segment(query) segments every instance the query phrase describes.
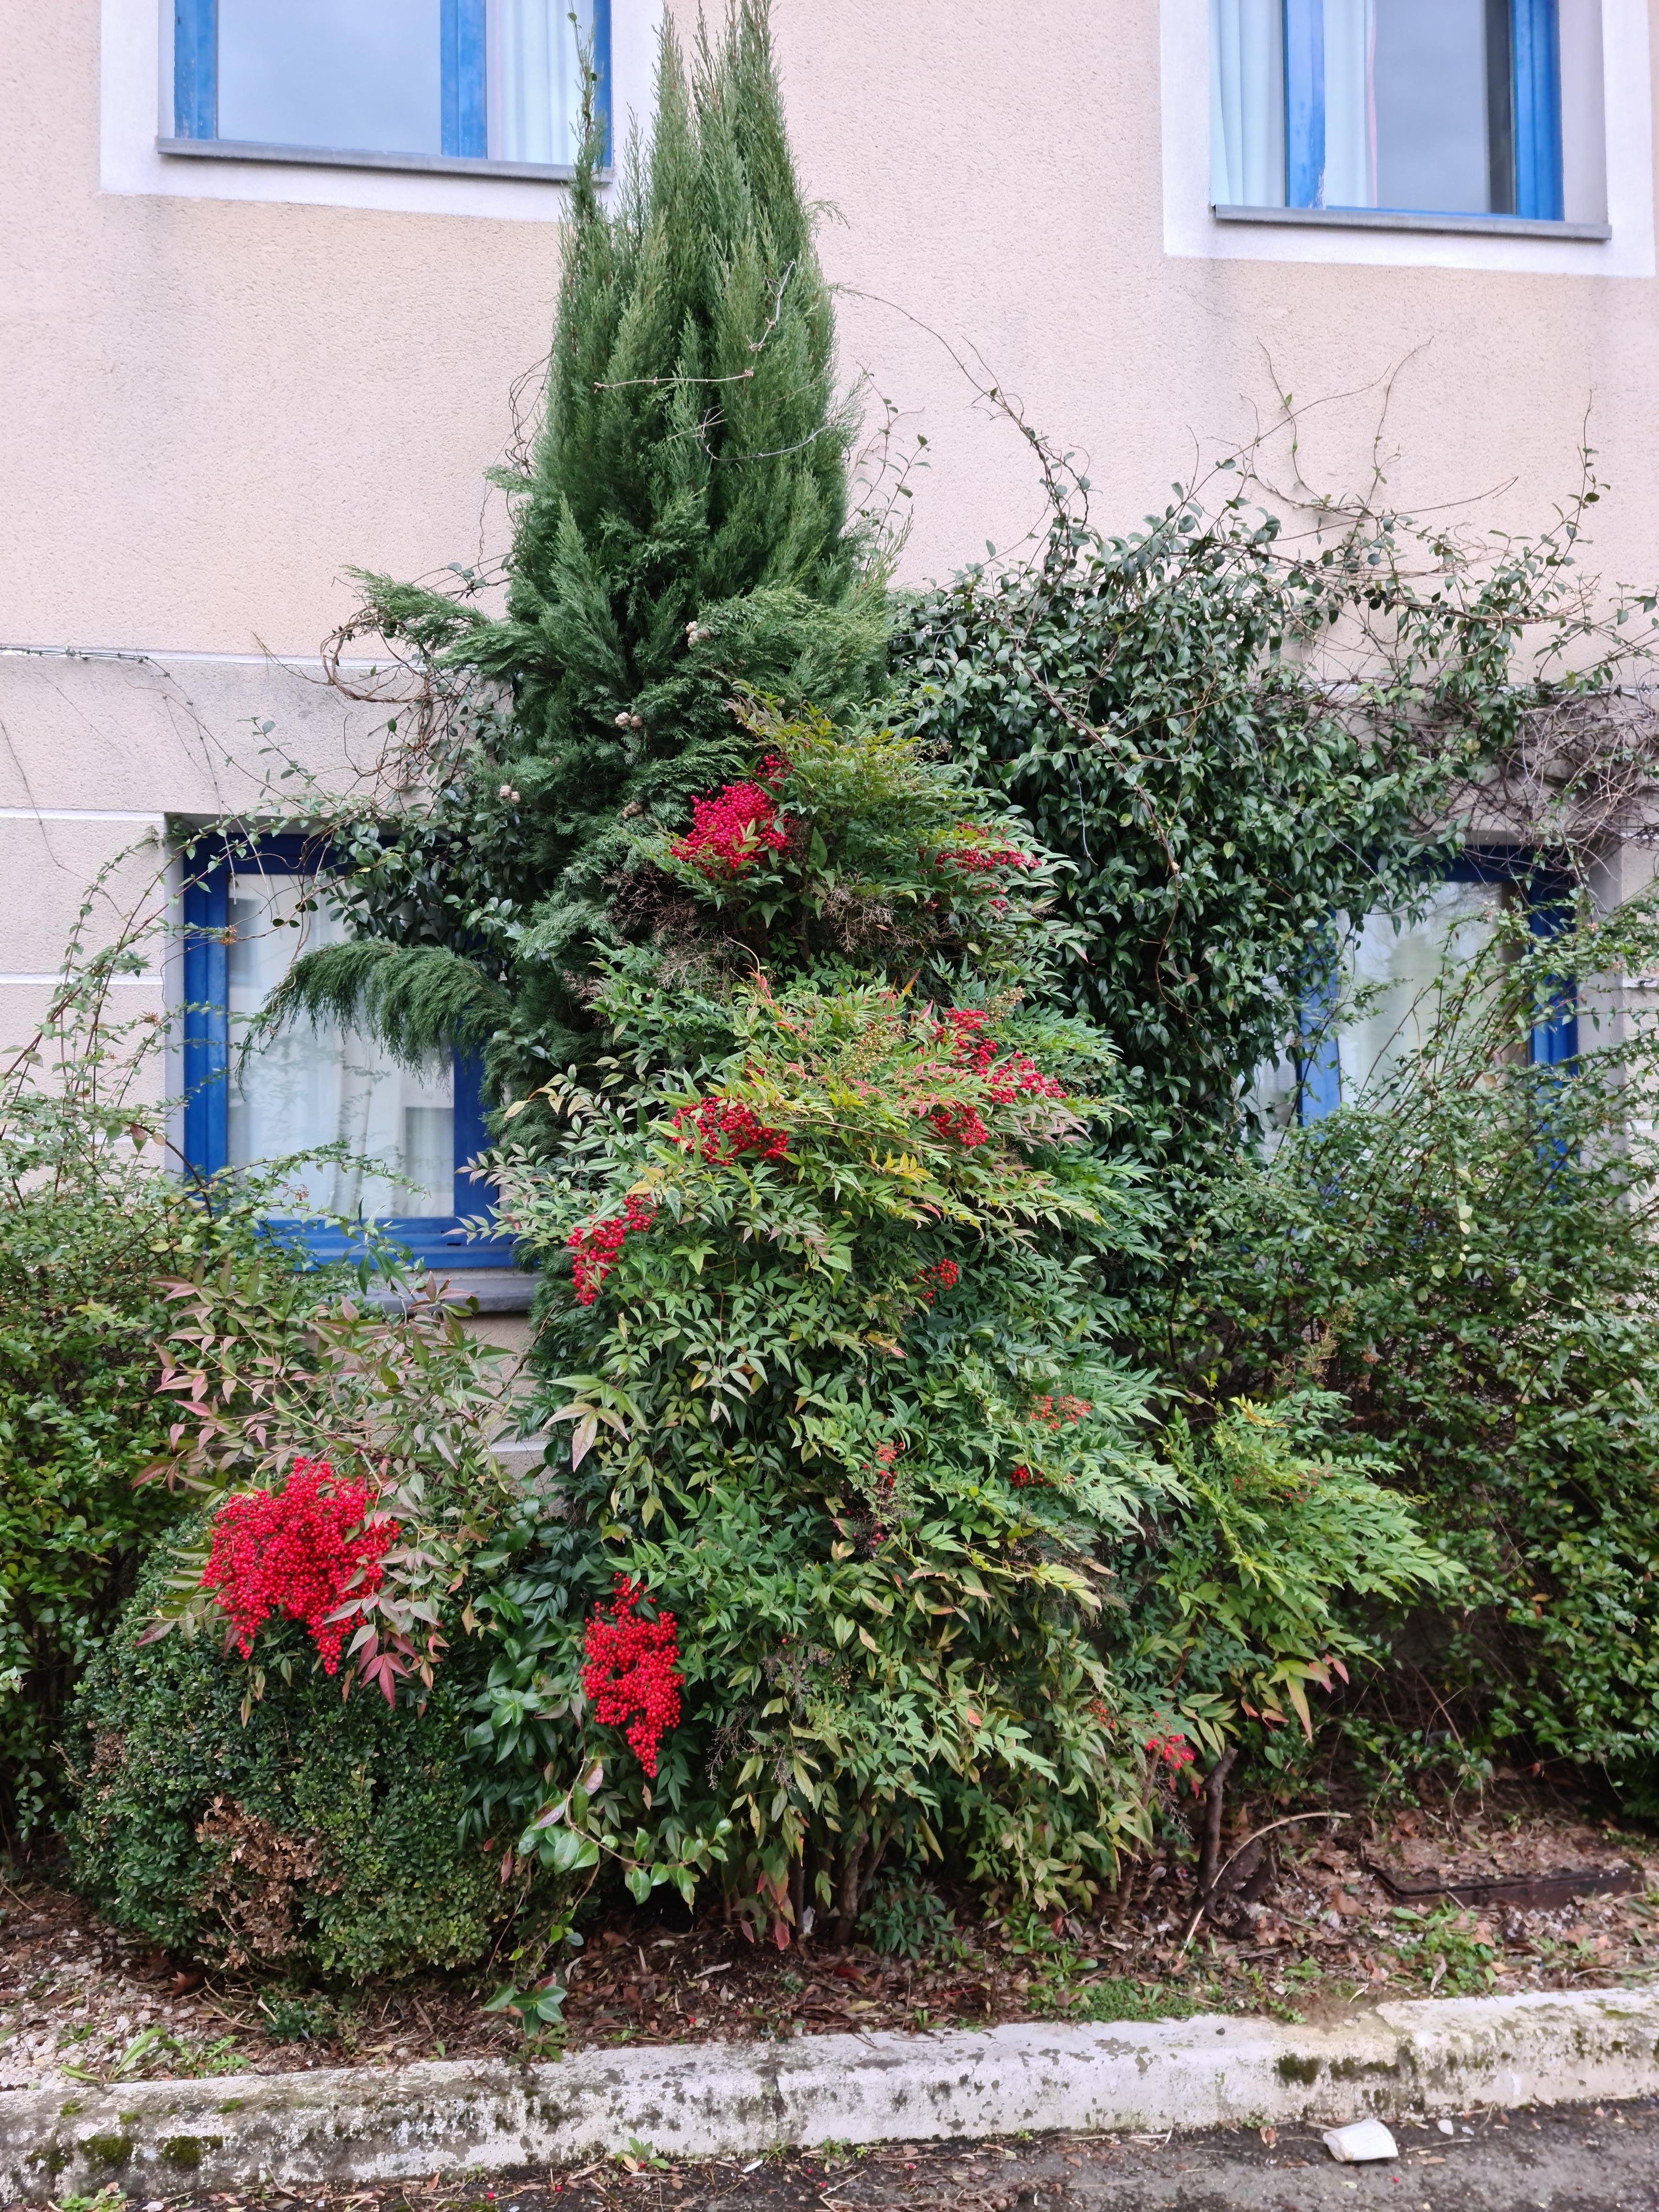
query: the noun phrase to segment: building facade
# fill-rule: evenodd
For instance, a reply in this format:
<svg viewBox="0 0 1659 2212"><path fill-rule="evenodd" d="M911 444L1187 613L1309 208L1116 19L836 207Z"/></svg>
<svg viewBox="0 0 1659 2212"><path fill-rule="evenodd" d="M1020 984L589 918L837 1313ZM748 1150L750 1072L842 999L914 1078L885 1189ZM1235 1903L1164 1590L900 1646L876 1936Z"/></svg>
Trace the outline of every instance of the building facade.
<svg viewBox="0 0 1659 2212"><path fill-rule="evenodd" d="M181 896L168 855L181 832L272 805L268 782L279 756L331 780L360 771L383 714L324 682L321 642L353 607L352 567L425 577L501 548L506 517L483 473L509 443L549 343L571 145L575 50L560 0L3 0L10 128L0 149L0 341L6 403L0 413L0 1042L21 1042L39 1023L91 879L106 872L85 930L105 939L132 909ZM1460 510L1483 526L1536 528L1577 483L1584 446L1608 487L1589 564L1624 582L1659 581L1659 293L1655 273L1652 21L1648 0L774 0L782 75L805 187L828 204L821 252L838 293L844 376L862 384L869 426L927 441L904 568L918 579L1022 542L1043 517L1029 449L981 392L994 382L1054 441L1086 457L1097 521L1125 530L1294 400L1303 479L1340 492L1382 468L1395 504ZM328 1041L289 1048L254 1087L180 1137L204 1166L343 1133L386 1159L402 1182L331 1190L331 1202L407 1216L441 1245L463 1202L451 1176L477 1127L465 1070L398 1078ZM210 1000L232 1026L276 973L296 886L280 840L254 877L239 865L194 894L222 956L190 977L158 954L119 984L125 1008ZM616 143L649 116L659 0L581 0ZM1607 896L1627 890L1644 862L1610 863ZM690 33L695 0L668 0Z"/></svg>

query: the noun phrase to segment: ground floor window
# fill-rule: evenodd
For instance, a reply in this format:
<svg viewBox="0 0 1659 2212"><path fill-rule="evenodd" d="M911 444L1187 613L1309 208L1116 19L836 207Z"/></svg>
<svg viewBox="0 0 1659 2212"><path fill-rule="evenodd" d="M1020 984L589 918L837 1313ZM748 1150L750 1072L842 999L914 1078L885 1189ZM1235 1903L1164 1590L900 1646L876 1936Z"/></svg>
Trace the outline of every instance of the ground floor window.
<svg viewBox="0 0 1659 2212"><path fill-rule="evenodd" d="M1304 1006L1300 1052L1287 1054L1258 1077L1252 1103L1268 1131L1315 1121L1345 1103L1363 1103L1424 1040L1434 1016L1433 988L1444 969L1472 960L1490 940L1503 913L1522 911L1534 937L1547 938L1560 930L1571 910L1567 878L1527 851L1498 849L1466 853L1431 889L1417 915L1407 921L1379 910L1357 919L1338 918L1340 979L1323 994L1310 994ZM1530 1034L1528 1052L1534 1065L1571 1062L1577 1052L1577 1015L1569 994L1541 1012Z"/></svg>
<svg viewBox="0 0 1659 2212"><path fill-rule="evenodd" d="M419 1261L455 1267L509 1264L509 1240L469 1233L490 1216L487 1190L465 1171L488 1142L477 1063L456 1054L410 1069L362 1031L320 1024L300 1024L245 1052L250 1026L301 950L330 943L343 933L337 919L309 898L319 869L314 842L282 836L195 856L184 899L184 1139L190 1167L204 1175L337 1147L334 1158L301 1161L283 1179L281 1220L322 1256L345 1249L344 1234L319 1225L319 1214L384 1223Z"/></svg>

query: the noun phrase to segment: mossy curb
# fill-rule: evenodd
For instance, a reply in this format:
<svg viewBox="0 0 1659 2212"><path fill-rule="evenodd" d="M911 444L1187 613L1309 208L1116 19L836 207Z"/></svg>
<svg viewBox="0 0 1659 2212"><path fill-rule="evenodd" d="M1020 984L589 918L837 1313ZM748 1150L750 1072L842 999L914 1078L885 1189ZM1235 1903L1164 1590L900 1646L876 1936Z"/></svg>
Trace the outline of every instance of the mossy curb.
<svg viewBox="0 0 1659 2212"><path fill-rule="evenodd" d="M780 2146L1002 2136L1020 2130L1139 2130L1288 2124L1659 2094L1659 1994L1600 1991L1401 2003L1336 2027L1314 2030L1237 2017L1089 2026L1010 2025L984 2031L585 2050L556 2063L424 2062L394 2069L329 2069L213 2081L125 2083L106 2093L29 2092L0 2100L0 2202L60 2200L118 2179L130 2197L249 2189L262 2182L341 2187L461 2172L505 2177L590 2159L640 2141L680 2157L753 2155Z"/></svg>

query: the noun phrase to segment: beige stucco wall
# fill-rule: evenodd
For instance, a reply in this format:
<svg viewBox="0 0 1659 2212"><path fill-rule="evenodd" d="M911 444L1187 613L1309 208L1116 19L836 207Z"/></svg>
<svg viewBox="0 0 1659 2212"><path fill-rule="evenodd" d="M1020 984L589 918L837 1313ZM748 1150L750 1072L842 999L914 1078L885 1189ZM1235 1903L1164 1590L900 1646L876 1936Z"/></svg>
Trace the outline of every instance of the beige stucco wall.
<svg viewBox="0 0 1659 2212"><path fill-rule="evenodd" d="M191 185L152 190L111 137L149 0L0 0L0 65L9 127L0 142L0 645L146 652L154 661L0 657L1 979L40 974L77 872L133 835L120 812L207 814L247 790L228 758L252 755L250 715L274 713L281 737L325 767L351 720L259 653L305 657L349 605L349 564L420 575L500 542L501 512L481 481L509 434L508 392L545 352L557 267L556 187L469 187L468 213L438 213L435 187L399 206L326 204L335 182L265 173ZM1384 446L1390 494L1408 506L1469 500L1471 518L1534 525L1572 481L1584 424L1611 488L1590 559L1622 578L1659 577L1657 290L1651 275L1565 273L1559 248L1407 243L1405 253L1491 266L1364 265L1380 248L1278 234L1172 249L1171 184L1208 109L1188 36L1206 0L775 0L786 88L807 187L836 205L822 247L842 295L844 365L930 440L907 563L920 576L1018 541L1041 511L1029 454L950 358L971 350L1048 433L1086 454L1102 523L1131 527L1179 476L1248 434L1281 390L1322 404L1304 422L1300 462L1309 480L1340 489L1362 475L1391 376ZM1604 0L1621 27L1616 90L1624 167L1613 249L1577 249L1573 270L1651 267L1651 145L1631 175L1632 132L1652 111L1644 0ZM37 987L0 979L0 1015L9 1030ZM648 33L649 0L612 0L635 40ZM88 820L20 823L36 807Z"/></svg>

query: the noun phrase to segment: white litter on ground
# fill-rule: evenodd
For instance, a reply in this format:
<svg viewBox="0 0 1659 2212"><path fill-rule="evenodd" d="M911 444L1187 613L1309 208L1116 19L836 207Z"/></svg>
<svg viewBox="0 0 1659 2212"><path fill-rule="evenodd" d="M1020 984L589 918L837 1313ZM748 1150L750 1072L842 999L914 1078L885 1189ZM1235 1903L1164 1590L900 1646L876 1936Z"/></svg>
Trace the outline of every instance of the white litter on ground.
<svg viewBox="0 0 1659 2212"><path fill-rule="evenodd" d="M1378 2120L1369 2118L1325 2132L1322 2139L1334 2159L1341 2163L1352 2164L1398 2158L1398 2148L1391 2131Z"/></svg>

